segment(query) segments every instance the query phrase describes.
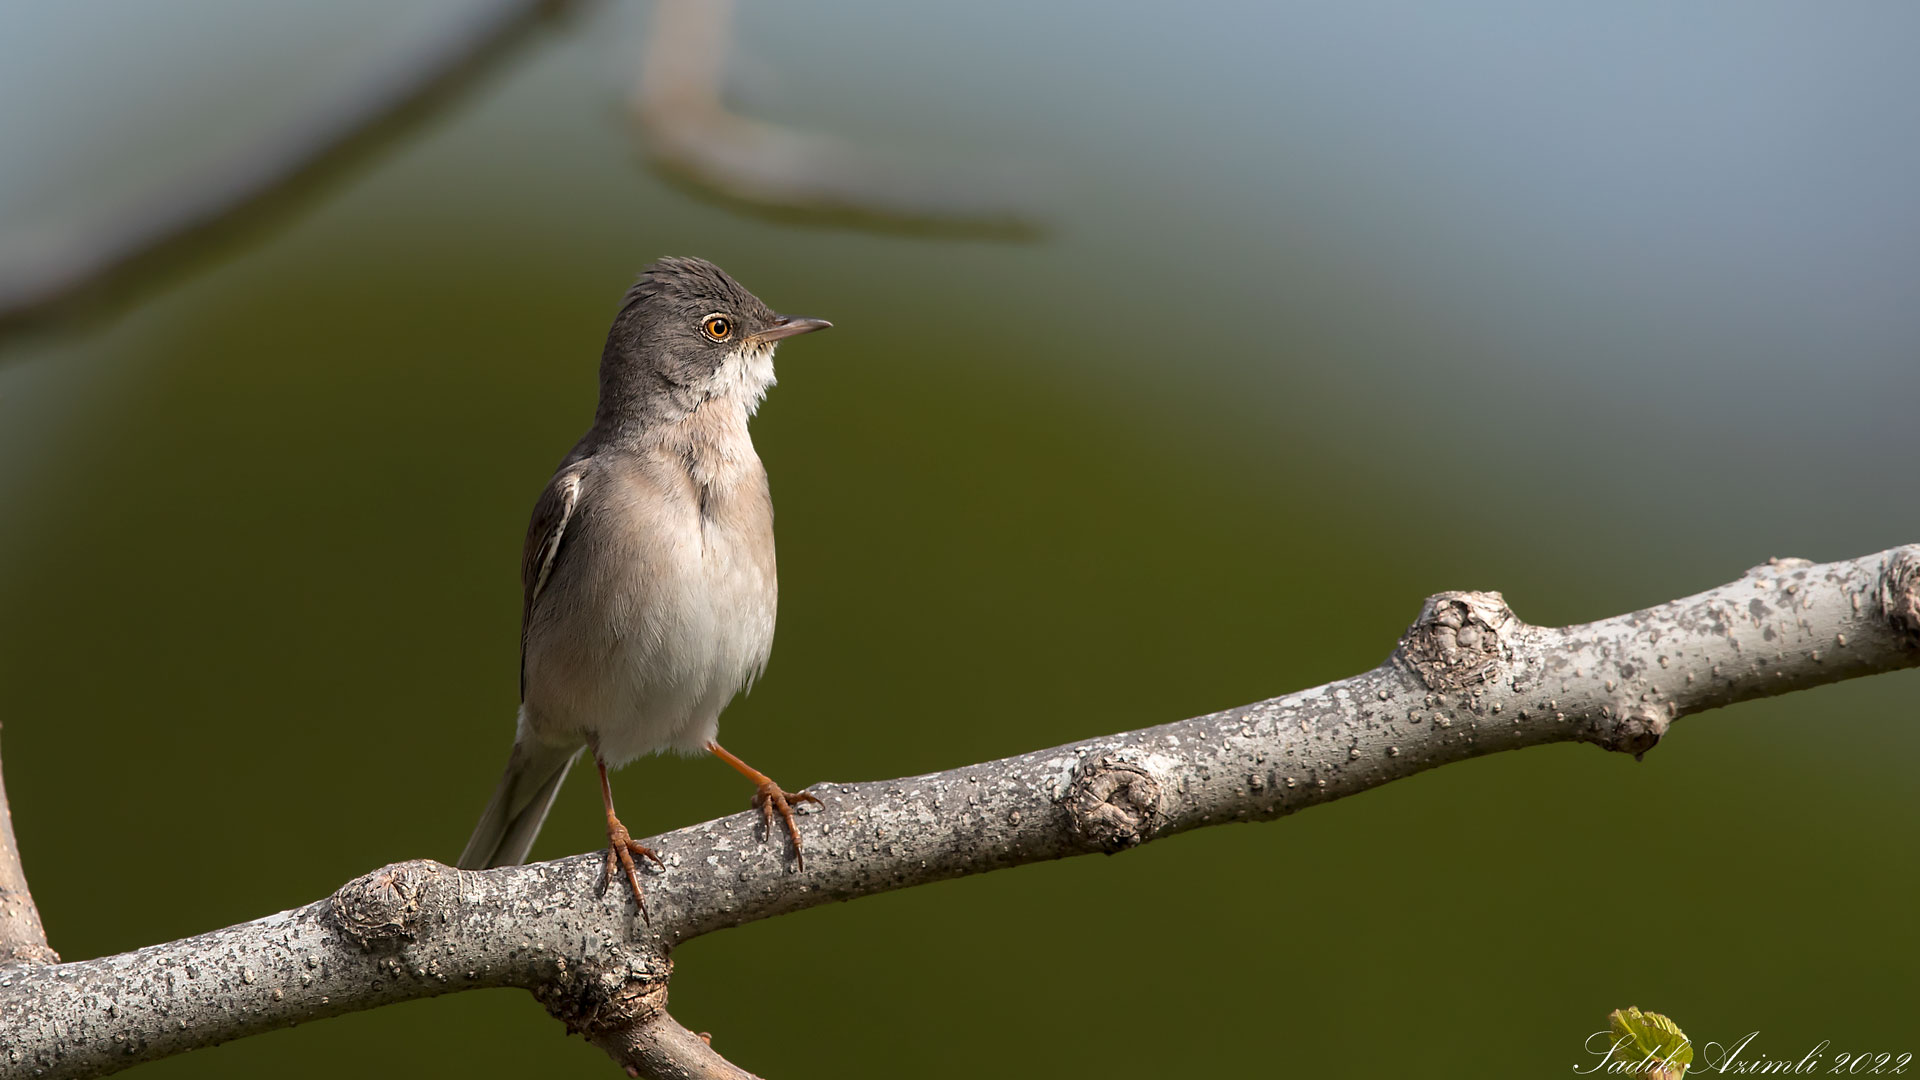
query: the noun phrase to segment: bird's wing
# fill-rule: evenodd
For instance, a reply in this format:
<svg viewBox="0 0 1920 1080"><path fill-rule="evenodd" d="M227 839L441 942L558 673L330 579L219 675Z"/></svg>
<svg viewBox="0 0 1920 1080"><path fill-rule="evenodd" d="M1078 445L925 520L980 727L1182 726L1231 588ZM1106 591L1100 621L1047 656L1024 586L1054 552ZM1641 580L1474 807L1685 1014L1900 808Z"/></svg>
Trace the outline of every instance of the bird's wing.
<svg viewBox="0 0 1920 1080"><path fill-rule="evenodd" d="M535 603L550 578L563 549L563 543L579 502L581 489L588 470L582 461L562 469L548 484L534 507L523 551L522 576L524 595L521 678L521 693L524 700L526 675L525 664L527 638Z"/></svg>

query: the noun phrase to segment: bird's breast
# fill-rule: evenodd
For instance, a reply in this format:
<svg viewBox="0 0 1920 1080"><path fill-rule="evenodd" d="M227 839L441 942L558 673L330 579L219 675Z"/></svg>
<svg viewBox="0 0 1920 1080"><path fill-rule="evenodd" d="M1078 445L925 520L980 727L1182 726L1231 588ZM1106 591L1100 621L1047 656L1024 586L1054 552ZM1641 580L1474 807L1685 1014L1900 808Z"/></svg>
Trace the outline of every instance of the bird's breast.
<svg viewBox="0 0 1920 1080"><path fill-rule="evenodd" d="M710 474L702 485L675 453L624 461L597 475L596 511L567 542L579 545L567 567L572 603L563 611L540 611L528 640L528 703L549 728L585 733L615 762L667 748L695 750L712 737L720 710L764 668L771 650L778 601L771 513L764 472L756 458L740 461L732 474Z"/></svg>
<svg viewBox="0 0 1920 1080"><path fill-rule="evenodd" d="M715 678L743 683L763 667L771 645L777 602L777 583L771 508L760 463L756 457L721 475L685 472L658 486L659 498L637 500L629 508L634 517L623 534L636 541L624 560L625 597L615 633L624 638L657 639L685 667L709 666ZM669 659L644 648L636 662L653 664Z"/></svg>

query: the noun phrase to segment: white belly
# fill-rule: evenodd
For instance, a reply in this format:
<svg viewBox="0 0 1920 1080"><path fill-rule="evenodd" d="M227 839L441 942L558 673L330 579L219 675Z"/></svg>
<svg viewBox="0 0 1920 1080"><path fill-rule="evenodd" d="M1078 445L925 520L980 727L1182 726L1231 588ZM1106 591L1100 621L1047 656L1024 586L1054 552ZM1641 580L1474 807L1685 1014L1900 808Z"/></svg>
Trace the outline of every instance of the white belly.
<svg viewBox="0 0 1920 1080"><path fill-rule="evenodd" d="M756 564L710 526L707 545L698 566L689 565L683 581L700 583L665 599L666 603L641 601L612 659L614 690L610 713L597 723L600 753L611 766L666 749L697 754L716 738L719 714L764 668L771 649L775 619L775 584L763 576Z"/></svg>
<svg viewBox="0 0 1920 1080"><path fill-rule="evenodd" d="M730 511L707 517L693 502L654 490L652 499L615 506L635 515L626 529L609 529L605 518L584 529L567 574L546 588L529 634L523 724L544 741L576 745L584 740L611 767L663 750L697 753L716 737L720 712L765 666L773 639L777 600L770 513ZM549 607L548 597L565 597Z"/></svg>

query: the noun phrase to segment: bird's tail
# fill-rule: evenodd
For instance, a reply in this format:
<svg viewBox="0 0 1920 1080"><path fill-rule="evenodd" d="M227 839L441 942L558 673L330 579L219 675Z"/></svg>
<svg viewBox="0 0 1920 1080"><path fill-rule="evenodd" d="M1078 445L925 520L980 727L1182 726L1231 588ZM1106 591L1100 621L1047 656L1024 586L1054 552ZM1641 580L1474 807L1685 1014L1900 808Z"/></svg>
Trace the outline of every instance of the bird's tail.
<svg viewBox="0 0 1920 1080"><path fill-rule="evenodd" d="M481 869L523 863L565 778L582 748L551 747L523 734L514 744L505 772L456 865L463 869Z"/></svg>

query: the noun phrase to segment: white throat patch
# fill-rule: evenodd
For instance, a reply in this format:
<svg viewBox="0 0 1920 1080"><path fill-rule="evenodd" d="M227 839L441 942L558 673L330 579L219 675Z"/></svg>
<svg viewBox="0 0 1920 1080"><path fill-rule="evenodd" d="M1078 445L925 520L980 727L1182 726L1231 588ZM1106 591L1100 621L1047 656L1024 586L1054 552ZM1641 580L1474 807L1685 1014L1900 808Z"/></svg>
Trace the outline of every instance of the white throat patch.
<svg viewBox="0 0 1920 1080"><path fill-rule="evenodd" d="M776 380L773 363L774 343L749 345L729 353L715 373L711 396L728 398L739 401L750 416L754 413Z"/></svg>

